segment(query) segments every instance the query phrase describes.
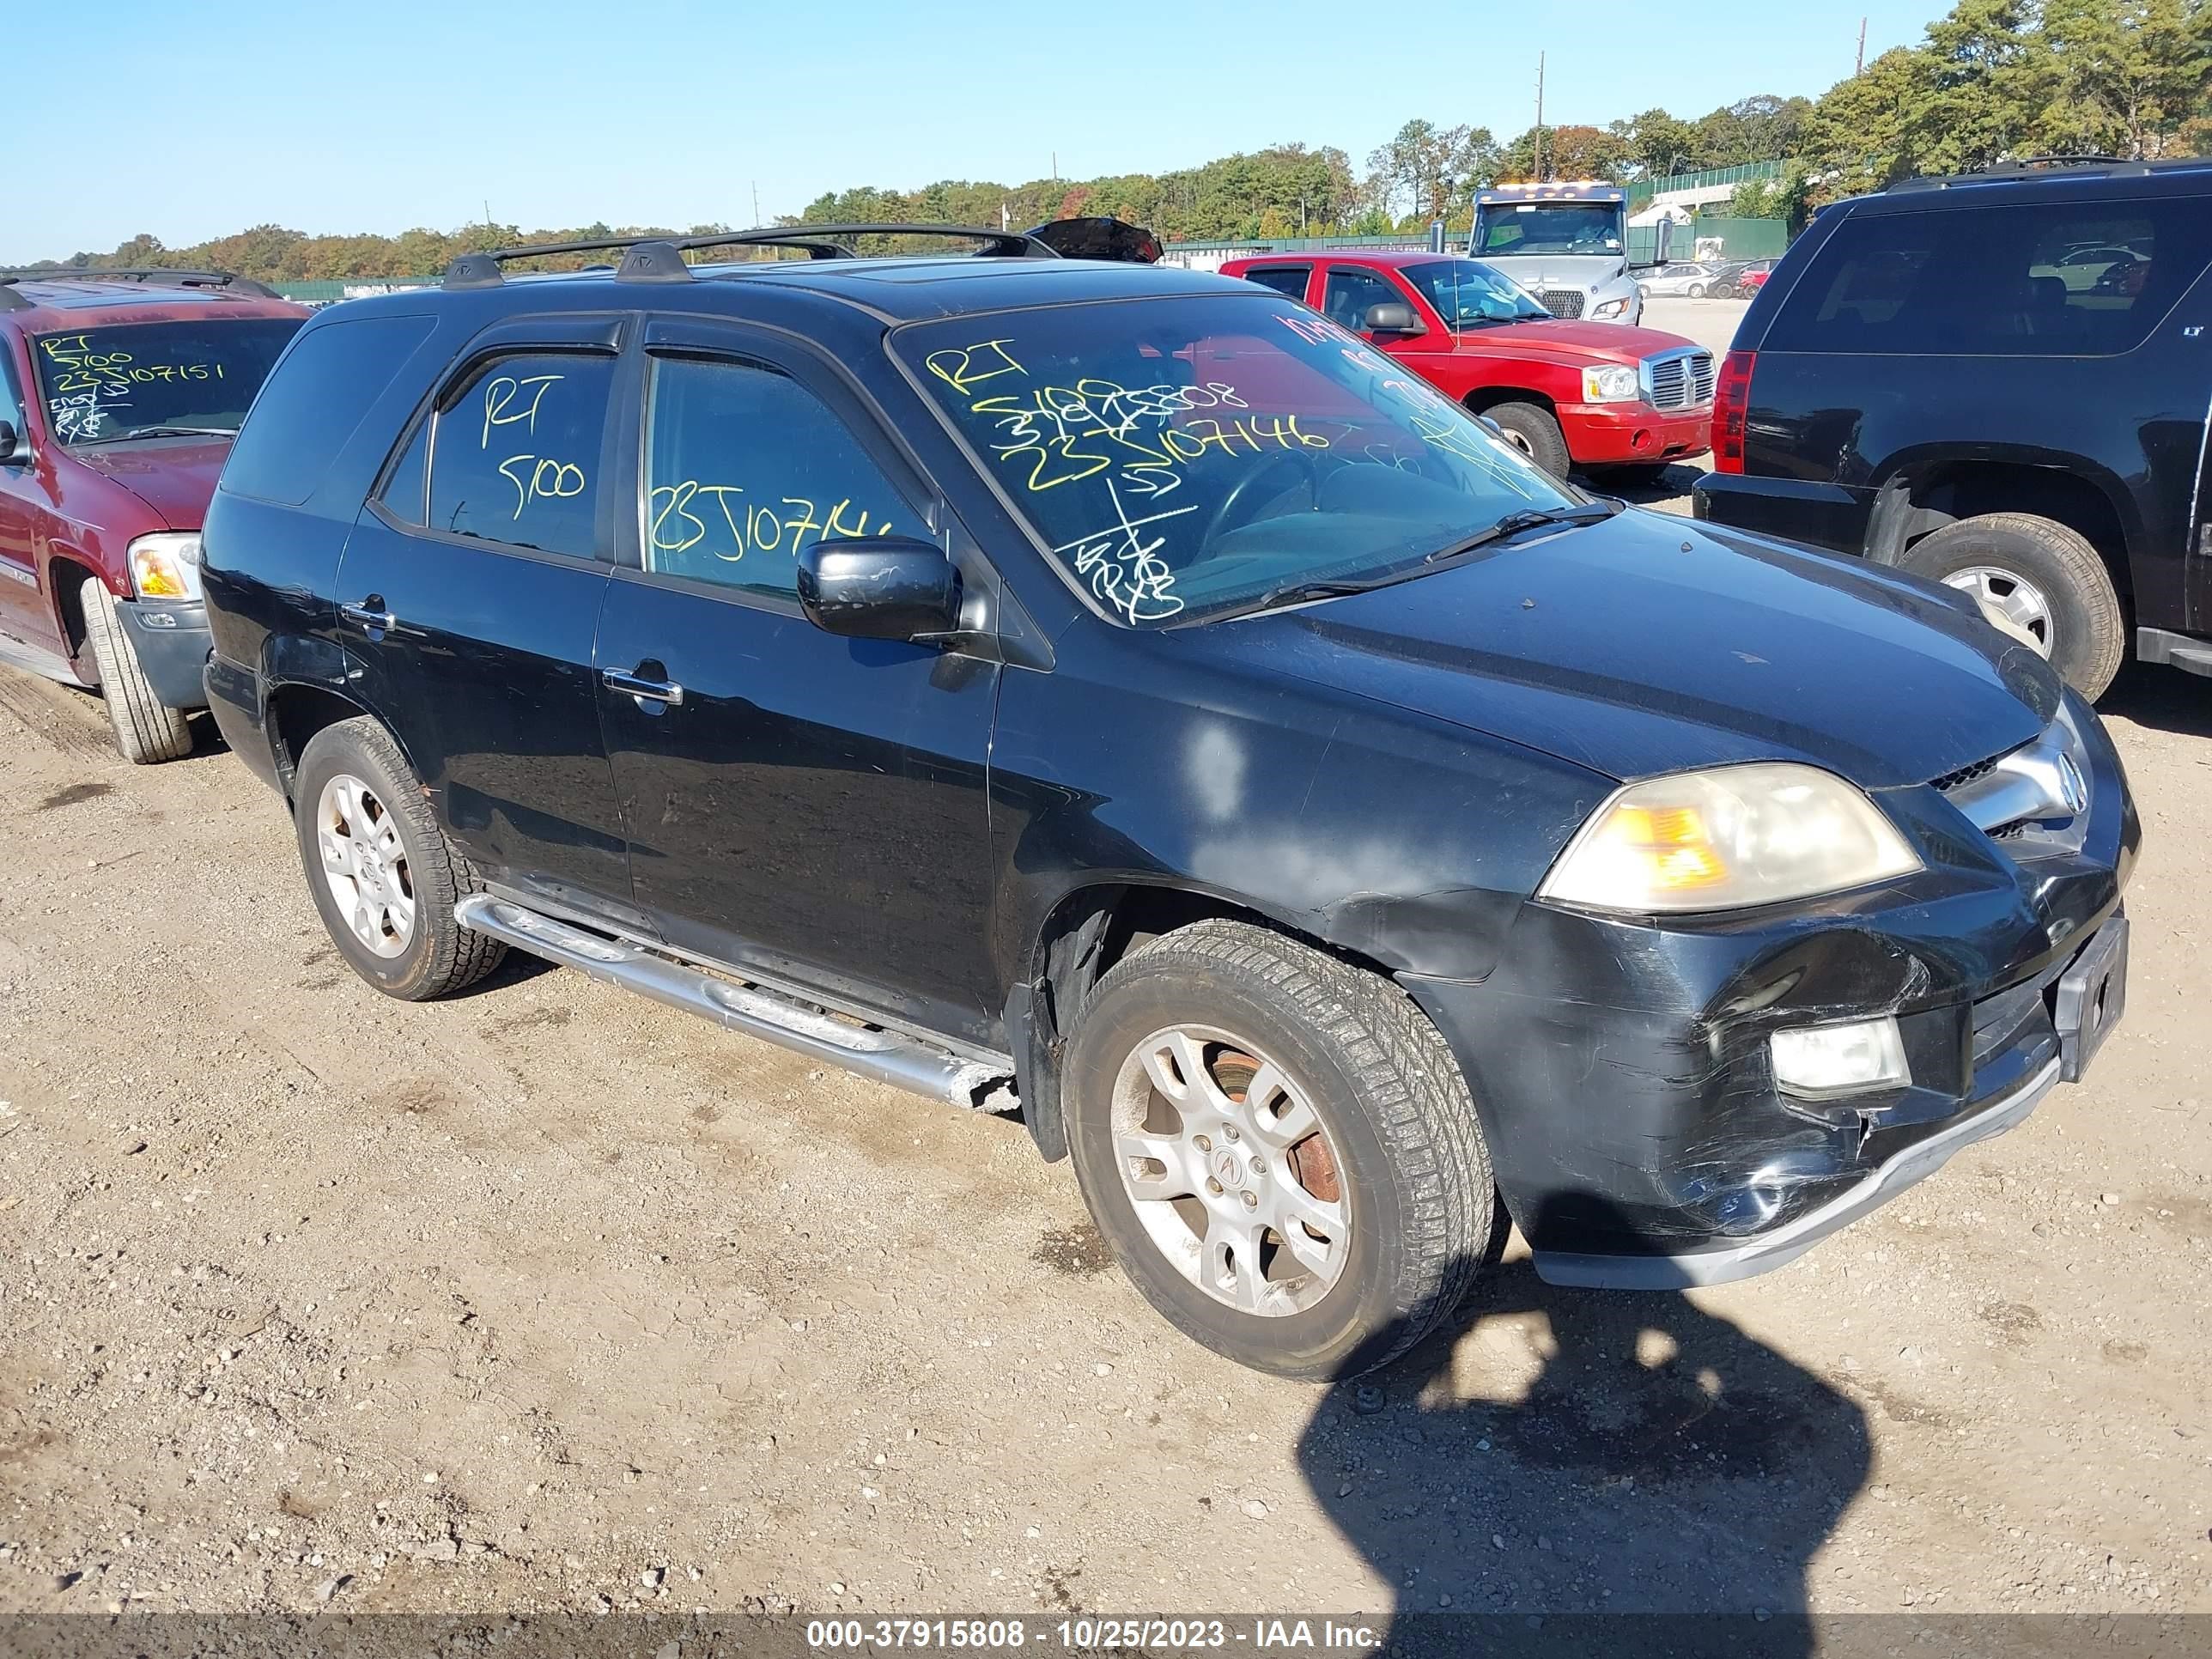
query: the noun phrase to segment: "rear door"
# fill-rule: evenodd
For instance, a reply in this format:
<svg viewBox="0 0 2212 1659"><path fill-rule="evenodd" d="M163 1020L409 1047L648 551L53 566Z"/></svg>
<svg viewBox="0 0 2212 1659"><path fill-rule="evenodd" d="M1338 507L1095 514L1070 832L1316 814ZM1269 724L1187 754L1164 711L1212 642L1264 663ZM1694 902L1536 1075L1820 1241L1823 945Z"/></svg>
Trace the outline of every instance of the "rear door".
<svg viewBox="0 0 2212 1659"><path fill-rule="evenodd" d="M1302 302L1306 301L1313 268L1310 262L1270 264L1249 268L1242 273L1244 279Z"/></svg>
<svg viewBox="0 0 2212 1659"><path fill-rule="evenodd" d="M599 636L599 714L627 827L636 902L672 945L933 1030L985 1039L996 1011L987 956L990 874L986 782L998 665L927 646L832 636L807 621L795 596L797 552L820 538L896 533L949 544L949 517L858 398L825 362L786 340L708 319L667 318L648 331L642 556L614 574Z"/></svg>
<svg viewBox="0 0 2212 1659"><path fill-rule="evenodd" d="M635 424L617 416L635 368L620 355L627 325L619 319L543 319L481 337L443 383L392 459L347 544L337 577L340 635L364 667L371 704L385 712L456 838L492 881L556 906L605 912L633 924L626 849L598 717L593 641L612 562L623 546L618 511L635 475L621 440Z"/></svg>

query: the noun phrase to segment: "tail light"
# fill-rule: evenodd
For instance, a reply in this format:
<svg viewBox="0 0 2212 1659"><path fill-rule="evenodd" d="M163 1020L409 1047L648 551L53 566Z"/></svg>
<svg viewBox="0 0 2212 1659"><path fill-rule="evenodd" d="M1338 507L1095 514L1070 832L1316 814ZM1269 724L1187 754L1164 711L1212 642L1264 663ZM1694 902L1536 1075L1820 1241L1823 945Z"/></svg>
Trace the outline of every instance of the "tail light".
<svg viewBox="0 0 2212 1659"><path fill-rule="evenodd" d="M1713 469L1717 472L1740 474L1744 471L1746 422L1755 357L1753 352L1731 350L1726 356L1716 383L1711 433Z"/></svg>

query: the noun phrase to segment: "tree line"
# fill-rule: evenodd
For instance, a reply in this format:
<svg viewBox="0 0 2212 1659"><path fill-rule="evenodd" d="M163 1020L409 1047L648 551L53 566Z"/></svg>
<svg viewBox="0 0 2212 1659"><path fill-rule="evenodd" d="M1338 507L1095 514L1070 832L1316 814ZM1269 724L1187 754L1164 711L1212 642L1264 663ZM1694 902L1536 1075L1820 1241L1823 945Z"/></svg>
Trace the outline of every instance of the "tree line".
<svg viewBox="0 0 2212 1659"><path fill-rule="evenodd" d="M1289 142L1170 172L1007 183L944 180L910 191L866 185L824 194L776 223L921 221L1020 228L1052 218L1106 214L1150 226L1166 240L1242 240L1413 229L1437 218L1464 229L1474 188L1503 179L1600 179L1625 183L1772 159L1792 163L1782 182L1739 190L1731 211L1800 219L1824 200L1876 189L1905 176L1966 172L2024 155L2065 152L2148 158L2212 154L2212 0L1960 0L1916 46L1888 51L1816 100L1753 95L1691 120L1656 107L1605 125L1548 125L1501 141L1488 127L1411 120L1357 167L1343 149ZM380 234L313 235L270 224L179 249L142 234L110 252L81 252L45 266L210 266L270 282L434 275L460 252L523 242L595 240L622 234L710 234L728 228L597 225L544 229L490 223ZM547 263L578 266L594 255Z"/></svg>

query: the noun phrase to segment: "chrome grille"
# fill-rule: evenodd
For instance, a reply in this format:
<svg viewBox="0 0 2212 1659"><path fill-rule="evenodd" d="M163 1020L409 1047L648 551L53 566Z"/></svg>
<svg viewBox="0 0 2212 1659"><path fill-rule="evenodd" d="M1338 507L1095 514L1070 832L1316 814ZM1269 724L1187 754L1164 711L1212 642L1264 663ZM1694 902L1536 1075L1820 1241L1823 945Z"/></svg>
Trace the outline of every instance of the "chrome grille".
<svg viewBox="0 0 2212 1659"><path fill-rule="evenodd" d="M1694 407L1711 403L1716 374L1711 353L1699 351L1678 353L1646 360L1643 367L1646 400L1654 409L1670 410Z"/></svg>
<svg viewBox="0 0 2212 1659"><path fill-rule="evenodd" d="M1572 319L1580 318L1583 311L1584 295L1578 289L1546 289L1540 291L1537 297L1545 308L1558 318Z"/></svg>

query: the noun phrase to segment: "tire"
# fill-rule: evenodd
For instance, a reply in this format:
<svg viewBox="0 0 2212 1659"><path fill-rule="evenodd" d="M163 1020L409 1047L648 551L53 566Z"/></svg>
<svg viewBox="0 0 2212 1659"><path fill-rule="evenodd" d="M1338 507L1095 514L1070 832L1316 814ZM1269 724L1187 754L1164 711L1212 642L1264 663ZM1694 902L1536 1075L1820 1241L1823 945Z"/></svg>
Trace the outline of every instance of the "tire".
<svg viewBox="0 0 2212 1659"><path fill-rule="evenodd" d="M1685 290L1686 297L1692 299L1700 299L1705 296L1706 289L1703 283L1694 283L1688 285Z"/></svg>
<svg viewBox="0 0 2212 1659"><path fill-rule="evenodd" d="M1572 464L1563 433L1556 418L1540 404L1516 399L1492 404L1480 411L1502 429L1509 441L1552 476L1565 480Z"/></svg>
<svg viewBox="0 0 2212 1659"><path fill-rule="evenodd" d="M1997 513L1960 520L1914 543L1902 563L1913 573L1996 599L2044 642L2045 653L2068 683L2091 701L2102 694L2117 674L2126 653L2125 618L2108 569L2094 545L2070 527L2027 514Z"/></svg>
<svg viewBox="0 0 2212 1659"><path fill-rule="evenodd" d="M191 752L192 739L186 714L160 702L147 680L111 592L97 578L86 578L79 590L82 617L116 745L124 758L136 765L179 759Z"/></svg>
<svg viewBox="0 0 2212 1659"><path fill-rule="evenodd" d="M1450 1314L1492 1250L1496 1200L1490 1164L1465 1080L1438 1032L1396 985L1297 943L1243 923L1209 920L1159 937L1131 951L1095 987L1073 1035L1063 1092L1075 1172L1087 1204L1125 1273L1154 1308L1184 1334L1248 1367L1295 1379L1345 1378L1380 1366L1411 1347ZM1263 1227L1268 1214L1322 1214L1333 1189L1341 1228L1307 1236L1307 1247L1337 1265L1310 1271L1280 1232L1246 1233L1270 1255L1259 1273L1219 1272L1241 1260L1225 1243L1212 1260L1214 1289L1199 1229ZM1184 1111L1157 1087L1145 1054L1176 1052L1171 1034L1189 1027L1200 1034L1188 1049L1208 1073ZM1303 1100L1316 1128L1284 1153L1265 1102ZM1201 1194L1197 1171L1218 1172L1225 1151L1240 1206L1223 1183ZM1180 1166L1126 1151L1138 1133L1182 1161ZM1279 1094L1252 1073L1255 1063L1285 1080ZM1134 1186L1139 1180L1156 1183L1142 1214ZM1169 1075L1188 1085L1182 1060Z"/></svg>
<svg viewBox="0 0 2212 1659"><path fill-rule="evenodd" d="M503 943L459 926L453 918L455 902L482 886L471 866L450 843L431 812L424 790L389 734L374 719L358 717L328 726L309 740L294 778L295 834L311 894L337 951L361 977L389 996L422 1001L451 994L485 976L504 958ZM342 908L325 863L326 840L350 872L343 878L366 897L350 908ZM375 872L361 874L363 842L377 842Z"/></svg>

